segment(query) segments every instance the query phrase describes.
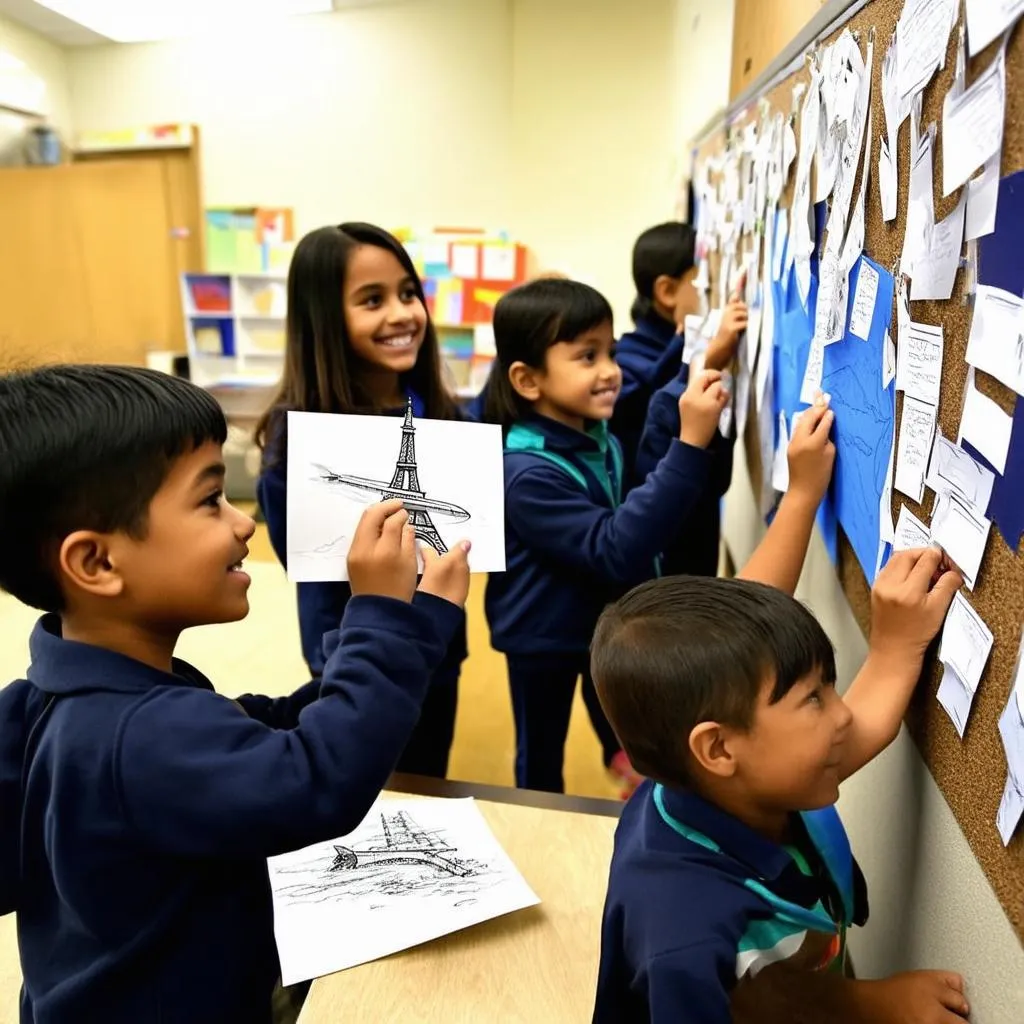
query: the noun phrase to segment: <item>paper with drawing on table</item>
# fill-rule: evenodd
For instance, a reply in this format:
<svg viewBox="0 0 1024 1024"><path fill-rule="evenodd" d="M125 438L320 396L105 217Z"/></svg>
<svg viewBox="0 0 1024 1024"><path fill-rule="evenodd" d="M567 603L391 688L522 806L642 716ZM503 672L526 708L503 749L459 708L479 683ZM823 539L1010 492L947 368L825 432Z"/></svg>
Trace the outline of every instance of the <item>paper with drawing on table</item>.
<svg viewBox="0 0 1024 1024"><path fill-rule="evenodd" d="M418 541L441 551L465 539L472 543L469 559L471 572L501 572L505 568L503 447L500 427L495 425L415 418L410 407L405 416L353 415L288 412L288 441L287 562L289 578L297 582L331 582L348 580L347 557L358 522L366 507L389 497L401 498L415 528Z"/></svg>
<svg viewBox="0 0 1024 1024"><path fill-rule="evenodd" d="M910 322L905 330L900 330L897 353L896 388L910 397L934 406L938 405L941 390L942 365L944 342L944 332L941 326L922 324Z"/></svg>
<svg viewBox="0 0 1024 1024"><path fill-rule="evenodd" d="M945 492L938 495L932 512L931 531L932 540L940 546L961 572L969 590L974 590L990 531L991 522L956 494L952 492Z"/></svg>
<svg viewBox="0 0 1024 1024"><path fill-rule="evenodd" d="M972 704L993 645L993 634L962 593L957 593L947 615L940 642L939 661L945 667L938 693L938 699L953 721L959 735L963 738Z"/></svg>
<svg viewBox="0 0 1024 1024"><path fill-rule="evenodd" d="M943 110L943 195L948 195L969 179L978 168L1001 150L1006 106L1005 50L1003 49L985 72L959 96L947 94Z"/></svg>
<svg viewBox="0 0 1024 1024"><path fill-rule="evenodd" d="M929 528L909 510L905 504L901 504L894 535L893 546L894 551L906 550L926 547L930 546L931 538Z"/></svg>
<svg viewBox="0 0 1024 1024"><path fill-rule="evenodd" d="M379 797L362 823L346 836L267 859L274 911L274 929L283 981L286 986L366 963L541 902L497 841L474 800L383 796Z"/></svg>
<svg viewBox="0 0 1024 1024"><path fill-rule="evenodd" d="M987 510L995 480L994 474L986 467L982 465L961 448L944 438L941 433L937 431L931 455L926 483L937 495L952 491L964 499L982 515Z"/></svg>
<svg viewBox="0 0 1024 1024"><path fill-rule="evenodd" d="M965 387L965 398L958 439L958 443L966 440L1001 474L1005 472L1007 458L1013 427L1013 418L1002 410L998 404L978 390L975 384L975 375L973 365L968 371Z"/></svg>
<svg viewBox="0 0 1024 1024"><path fill-rule="evenodd" d="M965 359L968 364L991 375L1019 394L1024 396L1024 299L1002 289L984 285L977 285L972 323Z"/></svg>
<svg viewBox="0 0 1024 1024"><path fill-rule="evenodd" d="M968 40L972 57L986 47L1015 22L1024 12L1024 0L966 0L966 19Z"/></svg>
<svg viewBox="0 0 1024 1024"><path fill-rule="evenodd" d="M920 505L923 498L924 479L936 424L936 410L934 406L905 395L903 405L897 448L895 479L894 488Z"/></svg>
<svg viewBox="0 0 1024 1024"><path fill-rule="evenodd" d="M1024 811L1024 635L1022 635L1011 691L998 726L1007 762L1007 779L997 816L997 826L1004 845L1008 845Z"/></svg>

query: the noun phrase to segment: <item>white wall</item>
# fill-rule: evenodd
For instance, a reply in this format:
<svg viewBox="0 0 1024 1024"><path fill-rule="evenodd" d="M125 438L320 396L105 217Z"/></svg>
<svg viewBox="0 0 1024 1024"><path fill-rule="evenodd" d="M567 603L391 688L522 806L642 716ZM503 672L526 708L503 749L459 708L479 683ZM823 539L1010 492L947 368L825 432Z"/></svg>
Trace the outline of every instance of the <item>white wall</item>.
<svg viewBox="0 0 1024 1024"><path fill-rule="evenodd" d="M509 155L511 27L507 0L426 0L284 20L271 37L256 28L226 38L185 40L130 46L111 45L71 51L70 68L76 124L79 129L106 129L165 121L195 121L202 130L206 205L278 204L295 207L299 232L349 219L370 220L389 227L446 223L500 225L505 217Z"/></svg>
<svg viewBox="0 0 1024 1024"><path fill-rule="evenodd" d="M46 84L48 120L63 134L69 135L72 125L67 58L61 48L15 23L0 17L0 52L6 52L23 62L31 73L41 79ZM0 112L0 165L23 162L23 133L28 122L23 118Z"/></svg>
<svg viewBox="0 0 1024 1024"><path fill-rule="evenodd" d="M844 785L839 806L857 857L868 881L870 921L864 930L855 929L850 940L852 957L860 977L879 977L905 970L941 968L961 972L967 981L972 1024L1020 1024L1024 1017L1024 951L951 811L904 727L894 745ZM836 646L839 686L844 689L858 671L868 648L839 584L822 541L816 529L796 596L813 610ZM733 483L726 499L723 532L737 567L747 559L764 532L757 513L742 446L737 446Z"/></svg>

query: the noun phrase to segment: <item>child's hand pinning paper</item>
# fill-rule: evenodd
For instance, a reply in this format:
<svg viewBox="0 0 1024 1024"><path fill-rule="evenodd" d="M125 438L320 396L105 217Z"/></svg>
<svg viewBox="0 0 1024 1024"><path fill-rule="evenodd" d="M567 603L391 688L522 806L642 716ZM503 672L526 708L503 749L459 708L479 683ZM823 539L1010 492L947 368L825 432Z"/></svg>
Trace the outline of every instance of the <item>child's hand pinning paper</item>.
<svg viewBox="0 0 1024 1024"><path fill-rule="evenodd" d="M873 652L904 657L918 662L940 629L952 602L963 581L958 571L948 567L943 554L936 548L924 548L896 552L878 576L872 592L872 613L871 646Z"/></svg>
<svg viewBox="0 0 1024 1024"><path fill-rule="evenodd" d="M830 432L834 422L834 413L828 408L827 396L820 396L814 405L803 413L796 424L787 452L790 479L789 492L806 497L816 505L822 500L830 482L837 451L830 437Z"/></svg>
<svg viewBox="0 0 1024 1024"><path fill-rule="evenodd" d="M418 590L446 600L460 607L464 607L467 599L470 583L470 572L468 564L469 542L463 541L445 555L440 557L430 546L422 545L422 554L424 565L422 578Z"/></svg>
<svg viewBox="0 0 1024 1024"><path fill-rule="evenodd" d="M964 979L959 975L948 971L923 970L894 975L885 979L858 983L857 987L863 1018L877 1024L958 1024L968 1017L969 1006L964 993Z"/></svg>
<svg viewBox="0 0 1024 1024"><path fill-rule="evenodd" d="M362 515L356 529L347 559L350 584L353 594L389 597L407 602L411 601L416 589L417 568L415 531L400 500L393 499L370 506Z"/></svg>
<svg viewBox="0 0 1024 1024"><path fill-rule="evenodd" d="M692 376L679 402L681 429L679 437L682 442L700 448L706 448L714 436L717 429L722 411L727 403L729 395L721 380L721 372L714 370L703 370Z"/></svg>

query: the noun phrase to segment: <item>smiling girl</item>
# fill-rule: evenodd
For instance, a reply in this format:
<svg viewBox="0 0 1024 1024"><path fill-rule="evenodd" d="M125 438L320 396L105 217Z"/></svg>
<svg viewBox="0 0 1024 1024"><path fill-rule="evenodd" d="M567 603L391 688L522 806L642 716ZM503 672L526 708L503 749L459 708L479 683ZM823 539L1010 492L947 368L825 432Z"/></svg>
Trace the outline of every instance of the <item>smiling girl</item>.
<svg viewBox="0 0 1024 1024"><path fill-rule="evenodd" d="M274 401L257 426L256 439L264 454L257 492L274 550L283 565L287 565L287 411L400 415L411 398L415 417L458 419L458 408L442 382L440 354L435 332L427 312L422 284L404 247L388 232L366 223L349 223L314 230L297 245L289 271L286 351L283 378ZM398 770L439 777L445 776L454 727L460 666L467 653L464 625L450 646L444 662L436 672L416 730L398 765ZM348 583L297 583L299 620L303 653L314 678L324 669L323 636L337 629L351 592Z"/></svg>

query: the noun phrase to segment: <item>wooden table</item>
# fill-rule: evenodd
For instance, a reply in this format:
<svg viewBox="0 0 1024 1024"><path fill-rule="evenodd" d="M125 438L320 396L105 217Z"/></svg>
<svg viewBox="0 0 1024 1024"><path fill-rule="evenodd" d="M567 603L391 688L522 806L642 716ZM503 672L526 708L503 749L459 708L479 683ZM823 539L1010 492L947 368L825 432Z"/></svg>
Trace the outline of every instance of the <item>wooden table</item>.
<svg viewBox="0 0 1024 1024"><path fill-rule="evenodd" d="M417 948L314 981L298 1024L337 1024L344 1021L404 1024L570 1024L591 1019L599 953L600 923L615 826L621 803L395 775L386 792L448 797L474 797L495 835L541 900L540 905L470 928Z"/></svg>

